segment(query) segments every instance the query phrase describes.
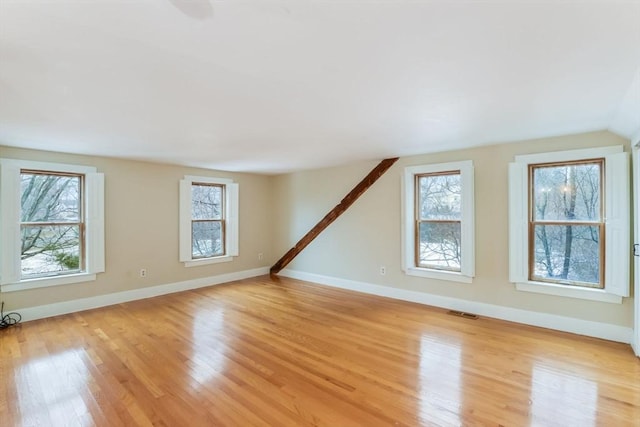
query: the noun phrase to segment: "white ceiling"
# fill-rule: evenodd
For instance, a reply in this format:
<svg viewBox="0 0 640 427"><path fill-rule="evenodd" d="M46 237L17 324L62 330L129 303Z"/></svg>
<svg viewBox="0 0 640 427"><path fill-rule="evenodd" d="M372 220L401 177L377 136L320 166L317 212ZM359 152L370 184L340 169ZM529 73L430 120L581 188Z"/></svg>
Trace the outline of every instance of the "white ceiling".
<svg viewBox="0 0 640 427"><path fill-rule="evenodd" d="M52 0L0 0L0 145L158 161L218 169L272 173L340 164L362 159L376 159L468 147L483 144L608 129L630 139L640 134L640 1L376 1Z"/></svg>

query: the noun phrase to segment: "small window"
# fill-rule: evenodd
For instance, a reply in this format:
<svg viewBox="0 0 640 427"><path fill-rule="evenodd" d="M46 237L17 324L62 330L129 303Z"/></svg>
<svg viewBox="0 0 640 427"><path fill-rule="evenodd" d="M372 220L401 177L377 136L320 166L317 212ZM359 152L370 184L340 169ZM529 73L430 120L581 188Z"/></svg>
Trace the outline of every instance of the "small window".
<svg viewBox="0 0 640 427"><path fill-rule="evenodd" d="M474 204L473 165L471 161L440 164L413 166L405 168L403 184L403 267L406 274L430 278L470 283L474 275Z"/></svg>
<svg viewBox="0 0 640 427"><path fill-rule="evenodd" d="M416 231L417 237L415 246L416 258L416 265L420 267L460 272L461 262L461 186L460 171L434 173L416 175L416 204L415 208L416 216Z"/></svg>
<svg viewBox="0 0 640 427"><path fill-rule="evenodd" d="M529 223L530 243L529 254L530 259L529 280L542 281L585 287L603 288L604 276L603 252L605 235L604 231L602 185L604 159L591 160L563 163L534 164L529 166L530 174L530 202Z"/></svg>
<svg viewBox="0 0 640 427"><path fill-rule="evenodd" d="M26 279L74 273L84 271L84 235L85 224L84 220L83 197L84 176L80 174L66 174L38 171L22 170L20 175L21 183L21 201L20 222L21 244L20 252L21 264L21 278Z"/></svg>
<svg viewBox="0 0 640 427"><path fill-rule="evenodd" d="M180 261L184 262L186 267L231 261L238 255L238 184L229 179L191 176L187 176L180 183Z"/></svg>
<svg viewBox="0 0 640 427"><path fill-rule="evenodd" d="M192 203L192 217L191 221L192 243L192 258L197 259L221 256L225 255L224 234L225 234L224 211L224 186L216 184L193 183L191 187Z"/></svg>

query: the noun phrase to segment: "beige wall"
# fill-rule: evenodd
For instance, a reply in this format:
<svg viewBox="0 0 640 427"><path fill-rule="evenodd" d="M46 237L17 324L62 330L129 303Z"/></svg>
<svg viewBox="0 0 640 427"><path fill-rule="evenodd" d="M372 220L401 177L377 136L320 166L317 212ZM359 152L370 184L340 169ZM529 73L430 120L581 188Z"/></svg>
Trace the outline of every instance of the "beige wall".
<svg viewBox="0 0 640 427"><path fill-rule="evenodd" d="M0 146L0 157L95 166L101 172L105 174L105 202L106 272L98 275L97 281L92 282L13 292L0 293L0 298L5 301L5 309L15 310L151 286L171 283L268 266L273 254L271 243L271 178L266 176L232 173L98 157L83 156L18 149ZM186 268L178 260L178 197L179 181L185 175L195 175L233 178L240 186L240 256L231 262ZM138 278L140 268L146 268L149 275L145 278ZM257 256L259 252L264 253L265 259L259 262Z"/></svg>
<svg viewBox="0 0 640 427"><path fill-rule="evenodd" d="M633 315L631 298L625 299L622 305L602 303L516 291L508 279L507 165L515 155L622 144L630 151L630 142L605 131L586 134L498 145L402 158L341 217L300 254L289 267L296 270L426 293L631 327ZM245 270L271 265L338 202L378 162L364 162L342 167L301 172L274 177L232 173L98 157L83 156L0 147L0 157L91 165L106 175L106 271L93 282L0 294L8 309L14 310ZM472 285L406 276L401 272L400 187L403 168L410 165L447 162L472 159L475 167L476 225L476 276ZM230 177L240 183L240 255L233 262L186 268L178 260L178 181L185 175ZM148 269L148 278L138 277L139 268ZM387 275L379 276L380 265L386 266ZM264 261L258 261L257 253L264 252Z"/></svg>
<svg viewBox="0 0 640 427"><path fill-rule="evenodd" d="M628 327L632 327L633 307L631 298L624 299L623 305L597 302L516 291L513 284L508 281L508 163L513 161L515 155L612 145L624 145L626 151L630 151L629 141L607 132L596 132L588 134L488 146L466 150L446 152L402 158L341 217L335 222L294 260L288 267L294 270L381 285L527 310L548 313ZM405 166L446 162L473 159L475 168L476 252L476 276L472 284L467 284L406 276L401 270L401 176ZM275 248L279 255L288 249L321 218L377 163L367 162L348 166L283 175L274 178ZM380 265L386 265L387 275L379 275Z"/></svg>

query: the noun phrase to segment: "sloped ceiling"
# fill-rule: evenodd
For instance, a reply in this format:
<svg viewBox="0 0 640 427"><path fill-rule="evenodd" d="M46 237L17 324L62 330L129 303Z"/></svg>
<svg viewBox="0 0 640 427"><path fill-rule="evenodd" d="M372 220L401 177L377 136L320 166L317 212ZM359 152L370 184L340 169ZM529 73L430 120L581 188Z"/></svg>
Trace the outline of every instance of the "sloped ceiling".
<svg viewBox="0 0 640 427"><path fill-rule="evenodd" d="M347 163L356 160L400 156L501 142L608 129L630 139L640 135L640 1L318 1L98 0L0 0L0 145L166 162L226 170L275 173Z"/></svg>

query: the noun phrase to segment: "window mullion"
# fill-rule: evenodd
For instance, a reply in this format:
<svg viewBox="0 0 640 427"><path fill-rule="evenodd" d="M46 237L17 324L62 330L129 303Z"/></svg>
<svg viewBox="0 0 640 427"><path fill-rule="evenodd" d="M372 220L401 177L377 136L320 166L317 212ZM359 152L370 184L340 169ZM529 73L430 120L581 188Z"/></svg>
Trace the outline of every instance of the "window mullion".
<svg viewBox="0 0 640 427"><path fill-rule="evenodd" d="M50 226L56 226L75 225L79 225L83 223L81 221L67 222L68 221L62 222L46 222L42 221L44 222L21 222L20 225L24 227L28 227L35 226L33 227Z"/></svg>

